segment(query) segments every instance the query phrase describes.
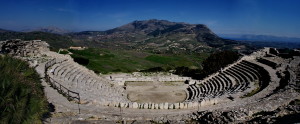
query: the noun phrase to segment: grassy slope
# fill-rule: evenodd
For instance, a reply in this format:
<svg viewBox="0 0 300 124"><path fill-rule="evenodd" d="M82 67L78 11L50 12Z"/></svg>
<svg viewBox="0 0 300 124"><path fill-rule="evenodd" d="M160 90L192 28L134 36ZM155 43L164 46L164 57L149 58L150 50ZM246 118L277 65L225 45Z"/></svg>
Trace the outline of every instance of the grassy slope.
<svg viewBox="0 0 300 124"><path fill-rule="evenodd" d="M47 106L48 104L44 95L39 77L33 68L29 68L27 63L20 60L15 59L8 57L0 57L0 115L0 123L42 123L41 120L44 114L48 112Z"/></svg>
<svg viewBox="0 0 300 124"><path fill-rule="evenodd" d="M190 55L184 54L169 55L165 54L155 54L146 52L122 50L114 50L95 48L88 48L90 49L82 50L83 51L71 50L72 54L73 53L72 57L81 57L89 59L89 64L85 66L89 69L103 73L114 72L131 72L143 70L155 67L161 67L167 70L171 69L175 69L175 67L184 66L188 67L195 68L199 67L201 63L209 54L194 54Z"/></svg>

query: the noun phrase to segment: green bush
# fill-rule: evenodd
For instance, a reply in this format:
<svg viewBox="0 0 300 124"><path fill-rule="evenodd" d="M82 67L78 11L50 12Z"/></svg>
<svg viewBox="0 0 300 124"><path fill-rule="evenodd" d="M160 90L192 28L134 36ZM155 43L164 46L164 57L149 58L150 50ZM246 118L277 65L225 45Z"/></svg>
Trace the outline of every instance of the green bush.
<svg viewBox="0 0 300 124"><path fill-rule="evenodd" d="M0 115L0 123L42 123L42 119L45 114L48 114L48 104L43 92L43 88L41 84L39 76L34 69L29 67L27 63L10 57L0 57Z"/></svg>
<svg viewBox="0 0 300 124"><path fill-rule="evenodd" d="M140 72L161 72L166 71L161 67L152 67L154 68L150 68L145 70L141 70Z"/></svg>
<svg viewBox="0 0 300 124"><path fill-rule="evenodd" d="M202 66L204 68L200 69L191 69L187 67L177 67L175 70L175 74L192 77L192 78L197 79L202 79L207 76L215 72L216 72L227 65L232 63L237 60L238 60L239 56L240 55L236 52L230 51L221 51L223 52L218 52L211 54L208 58L203 61Z"/></svg>
<svg viewBox="0 0 300 124"><path fill-rule="evenodd" d="M60 51L59 54L68 54L70 52L66 51Z"/></svg>
<svg viewBox="0 0 300 124"><path fill-rule="evenodd" d="M82 65L88 65L89 63L89 59L87 59L83 57L73 57L74 61Z"/></svg>

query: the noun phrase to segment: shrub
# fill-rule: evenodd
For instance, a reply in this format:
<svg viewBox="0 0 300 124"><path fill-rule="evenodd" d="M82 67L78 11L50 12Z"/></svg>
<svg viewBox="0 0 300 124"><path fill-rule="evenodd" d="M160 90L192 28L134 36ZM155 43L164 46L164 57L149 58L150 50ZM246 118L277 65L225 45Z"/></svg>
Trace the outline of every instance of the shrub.
<svg viewBox="0 0 300 124"><path fill-rule="evenodd" d="M45 114L48 114L48 104L46 99L44 95L39 76L33 68L29 68L28 64L26 62L8 57L0 57L0 100L0 123L42 123L41 119L42 119Z"/></svg>
<svg viewBox="0 0 300 124"><path fill-rule="evenodd" d="M82 57L73 57L74 61L78 63L79 64L84 65L88 65L89 63L89 59Z"/></svg>

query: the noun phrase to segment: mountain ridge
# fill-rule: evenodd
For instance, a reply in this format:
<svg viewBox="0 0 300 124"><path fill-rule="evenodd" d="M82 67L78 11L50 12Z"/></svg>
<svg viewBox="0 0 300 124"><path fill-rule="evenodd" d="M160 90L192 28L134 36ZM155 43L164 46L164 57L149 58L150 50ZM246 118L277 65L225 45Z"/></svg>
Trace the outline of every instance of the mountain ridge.
<svg viewBox="0 0 300 124"><path fill-rule="evenodd" d="M48 26L46 27L42 27L30 29L26 29L21 31L22 32L43 32L57 34L63 34L70 33L70 31L57 27L53 26Z"/></svg>
<svg viewBox="0 0 300 124"><path fill-rule="evenodd" d="M72 33L69 34L78 41L83 40L97 42L121 42L125 44L131 44L128 46L141 46L131 42L139 42L145 45L151 40L151 43L148 43L148 45L154 44L156 45L163 44L162 41L166 42L172 40L182 40L184 39L193 42L193 45L202 46L207 48L214 47L218 48L227 45L232 44L236 44L236 42L232 40L227 40L222 38L218 36L205 25L203 24L191 24L180 22L173 22L165 20L149 19L151 20L145 20L137 21L137 20L129 23L109 30L103 31L88 31ZM146 45L142 47L147 47ZM173 38L177 37L177 39ZM85 45L87 44L82 44ZM168 46L163 46L166 47ZM190 48L193 49L195 48Z"/></svg>
<svg viewBox="0 0 300 124"><path fill-rule="evenodd" d="M156 53L178 53L201 52L207 52L211 51L215 49L237 49L239 50L245 48L245 44L241 44L235 41L222 38L217 35L204 24L190 24L182 22L173 22L165 20L149 19L151 20L143 20L139 21L137 20L120 26L115 28L104 31L84 31L80 32L60 33L54 33L55 31L46 29L38 32L45 32L43 33L35 33L38 31L30 32L0 33L3 39L14 38L23 38L28 39L28 34L30 39L35 38L39 38L45 40L50 40L50 44L57 38L61 40L65 38L69 45L60 45L55 42L55 47L67 47L72 44L73 45L80 46L104 48L117 49L124 49L133 50L148 51ZM56 34L58 35L51 35ZM49 38L42 38L47 37Z"/></svg>

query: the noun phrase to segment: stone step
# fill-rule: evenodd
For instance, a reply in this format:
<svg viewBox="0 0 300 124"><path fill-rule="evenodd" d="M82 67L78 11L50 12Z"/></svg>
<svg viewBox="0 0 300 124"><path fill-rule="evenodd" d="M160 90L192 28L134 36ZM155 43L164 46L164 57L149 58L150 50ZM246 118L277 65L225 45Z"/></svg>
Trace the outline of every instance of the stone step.
<svg viewBox="0 0 300 124"><path fill-rule="evenodd" d="M224 89L226 90L231 87L232 87L232 84L230 79L223 74L220 74L220 78L224 81L225 85Z"/></svg>
<svg viewBox="0 0 300 124"><path fill-rule="evenodd" d="M244 70L250 75L251 75L252 79L252 81L255 80L259 79L258 78L257 73L259 73L255 70L254 70L241 66L241 64L237 64L239 65L236 65L239 69Z"/></svg>
<svg viewBox="0 0 300 124"><path fill-rule="evenodd" d="M61 74L61 77L65 78L67 75L68 74L75 68L74 65L70 65L67 69L66 71L65 69L65 72Z"/></svg>
<svg viewBox="0 0 300 124"><path fill-rule="evenodd" d="M219 90L219 85L217 84L219 84L215 78L215 76L213 77L212 78L211 82L214 88L212 91L212 94L214 94L218 92Z"/></svg>
<svg viewBox="0 0 300 124"><path fill-rule="evenodd" d="M67 75L64 76L65 80L70 80L71 76L74 76L74 73L77 71L79 71L74 67L69 68L72 70L65 74Z"/></svg>
<svg viewBox="0 0 300 124"><path fill-rule="evenodd" d="M60 66L56 68L54 72L54 73L57 77L59 72L60 72L60 70L61 72L65 65L66 66L67 66L66 62L61 62L63 63L56 63Z"/></svg>
<svg viewBox="0 0 300 124"><path fill-rule="evenodd" d="M240 82L242 82L240 78L241 77L236 76L238 75L231 74L233 73L229 71L225 71L222 73L226 73L224 74L228 75L233 78L235 83L238 84Z"/></svg>
<svg viewBox="0 0 300 124"><path fill-rule="evenodd" d="M189 88L191 92L191 100L195 99L196 93L196 92L193 86L191 85L190 84Z"/></svg>
<svg viewBox="0 0 300 124"><path fill-rule="evenodd" d="M64 62L62 66L61 64L62 68L61 67L59 71L58 69L57 76L61 77L62 73L63 73L67 70L70 65L71 64L67 64L67 62Z"/></svg>
<svg viewBox="0 0 300 124"><path fill-rule="evenodd" d="M249 70L249 72L251 72L253 76L254 78L255 76L255 80L259 79L260 75L258 71L255 69L248 66L246 66L243 64L238 64L237 66L241 67L239 68L244 68Z"/></svg>
<svg viewBox="0 0 300 124"><path fill-rule="evenodd" d="M247 82L251 82L251 79L244 74L243 72L238 70L234 68L231 68L231 70L237 74L241 77L242 77L242 78L244 82L241 83Z"/></svg>
<svg viewBox="0 0 300 124"><path fill-rule="evenodd" d="M220 86L218 92L220 92L224 90L226 86L226 84L224 80L222 79L220 74L215 77L217 81L218 81Z"/></svg>
<svg viewBox="0 0 300 124"><path fill-rule="evenodd" d="M241 74L239 74L241 73L237 71L231 68L227 70L225 70L235 76L239 79L239 82L237 83L241 83L246 82L246 81L245 77Z"/></svg>

